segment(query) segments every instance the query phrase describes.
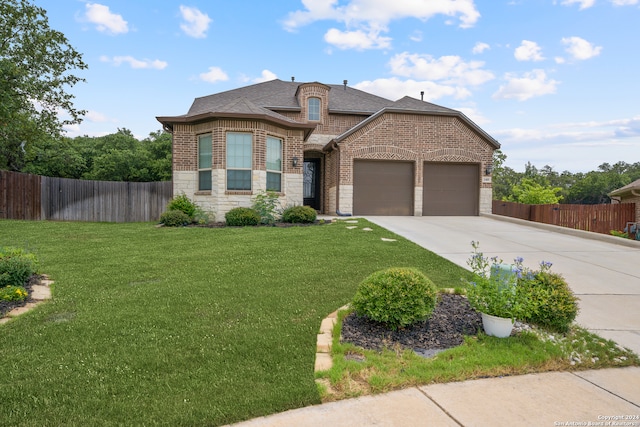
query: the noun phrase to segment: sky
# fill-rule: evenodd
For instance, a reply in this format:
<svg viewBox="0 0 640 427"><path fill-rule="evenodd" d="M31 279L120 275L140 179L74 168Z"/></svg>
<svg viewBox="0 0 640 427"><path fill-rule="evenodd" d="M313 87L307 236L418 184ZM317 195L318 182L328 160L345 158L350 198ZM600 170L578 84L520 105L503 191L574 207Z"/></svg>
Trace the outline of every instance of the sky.
<svg viewBox="0 0 640 427"><path fill-rule="evenodd" d="M87 111L83 123L66 128L68 136L101 136L125 127L141 140L162 127L155 117L185 114L195 98L277 78L302 82L342 83L395 101L407 95L418 99L424 90L424 100L460 111L502 144L507 166L522 172L528 162L539 168L550 165L555 171L588 172L605 163L640 162L640 0L189 0L31 0L47 11L50 27L62 32L88 65L88 69L73 72L87 80L68 90L75 95L74 107Z"/></svg>

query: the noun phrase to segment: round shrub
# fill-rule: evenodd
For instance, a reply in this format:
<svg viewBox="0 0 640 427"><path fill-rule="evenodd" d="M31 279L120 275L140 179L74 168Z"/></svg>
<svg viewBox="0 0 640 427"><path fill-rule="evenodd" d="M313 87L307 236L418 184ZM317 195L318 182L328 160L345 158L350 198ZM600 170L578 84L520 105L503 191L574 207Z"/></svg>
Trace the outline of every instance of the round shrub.
<svg viewBox="0 0 640 427"><path fill-rule="evenodd" d="M231 210L225 214L225 218L227 226L254 226L259 224L261 220L260 214L255 210L251 208L239 207Z"/></svg>
<svg viewBox="0 0 640 427"><path fill-rule="evenodd" d="M309 206L295 206L287 208L283 213L282 218L283 222L290 223L312 223L316 220L317 214L316 210Z"/></svg>
<svg viewBox="0 0 640 427"><path fill-rule="evenodd" d="M429 318L435 308L437 301L437 289L431 280L415 268L391 268L373 273L359 285L352 302L353 307L358 315L365 316L370 319L384 324L388 327L395 330Z"/></svg>
<svg viewBox="0 0 640 427"><path fill-rule="evenodd" d="M7 286L23 286L30 277L36 272L37 266L37 260L34 254L28 253L20 249L12 248L2 248L0 251L0 287Z"/></svg>
<svg viewBox="0 0 640 427"><path fill-rule="evenodd" d="M185 226L191 223L191 219L187 214L180 210L174 210L167 210L161 215L160 222L166 226L170 227L174 227Z"/></svg>
<svg viewBox="0 0 640 427"><path fill-rule="evenodd" d="M528 296L530 302L534 308L529 316L523 320L557 332L566 332L576 317L578 312L578 308L577 299L562 276L558 274L546 272L536 272L531 279L519 282L519 286L523 286L523 289Z"/></svg>
<svg viewBox="0 0 640 427"><path fill-rule="evenodd" d="M197 205L188 198L184 193L180 195L175 197L171 200L167 206L167 211L176 210L180 211L186 214L191 221L193 219L197 209Z"/></svg>

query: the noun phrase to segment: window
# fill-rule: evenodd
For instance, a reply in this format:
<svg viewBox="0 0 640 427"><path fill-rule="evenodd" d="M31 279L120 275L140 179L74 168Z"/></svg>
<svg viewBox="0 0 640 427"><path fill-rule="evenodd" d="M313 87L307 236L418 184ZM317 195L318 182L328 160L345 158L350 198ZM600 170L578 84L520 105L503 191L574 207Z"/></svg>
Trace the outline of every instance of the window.
<svg viewBox="0 0 640 427"><path fill-rule="evenodd" d="M275 191L280 192L282 187L281 183L282 179L282 140L274 137L267 137L266 167L267 171L266 191Z"/></svg>
<svg viewBox="0 0 640 427"><path fill-rule="evenodd" d="M212 165L212 138L211 134L203 135L198 136L198 191L210 191L212 188L212 175L211 171Z"/></svg>
<svg viewBox="0 0 640 427"><path fill-rule="evenodd" d="M321 102L319 98L309 98L308 101L308 120L313 121L319 121L320 119L320 106Z"/></svg>
<svg viewBox="0 0 640 427"><path fill-rule="evenodd" d="M227 136L227 190L251 190L252 158L252 134L248 133L233 133L229 132Z"/></svg>

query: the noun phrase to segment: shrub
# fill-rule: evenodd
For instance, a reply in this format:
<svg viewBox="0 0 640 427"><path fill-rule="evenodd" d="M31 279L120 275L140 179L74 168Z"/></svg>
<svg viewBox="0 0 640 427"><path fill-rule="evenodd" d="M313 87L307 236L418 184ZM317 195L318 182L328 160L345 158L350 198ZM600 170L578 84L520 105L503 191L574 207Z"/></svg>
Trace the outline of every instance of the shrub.
<svg viewBox="0 0 640 427"><path fill-rule="evenodd" d="M276 220L278 216L278 211L280 208L279 197L277 193L272 191L265 192L261 192L255 196L252 207L260 216L262 224L273 224Z"/></svg>
<svg viewBox="0 0 640 427"><path fill-rule="evenodd" d="M418 270L413 268L391 268L373 273L359 285L352 302L353 307L358 315L365 316L373 320L384 324L391 329L395 329L407 326L426 319L431 316L437 302L437 290L433 282Z"/></svg>
<svg viewBox="0 0 640 427"><path fill-rule="evenodd" d="M186 214L189 217L190 223L193 219L195 214L197 209L198 209L197 205L193 202L184 194L174 197L167 206L167 211L175 210L180 211Z"/></svg>
<svg viewBox="0 0 640 427"><path fill-rule="evenodd" d="M187 214L180 210L167 210L161 215L160 222L166 226L170 227L174 227L185 226L191 223L191 219Z"/></svg>
<svg viewBox="0 0 640 427"><path fill-rule="evenodd" d="M230 226L254 226L259 224L261 220L260 214L251 208L239 207L231 210L225 214L226 224Z"/></svg>
<svg viewBox="0 0 640 427"><path fill-rule="evenodd" d="M197 224L202 225L208 224L215 221L215 213L211 212L204 211L201 207L197 206L193 217L192 222Z"/></svg>
<svg viewBox="0 0 640 427"><path fill-rule="evenodd" d="M7 286L0 288L0 301L25 301L28 297L28 293L24 287L20 286Z"/></svg>
<svg viewBox="0 0 640 427"><path fill-rule="evenodd" d="M532 278L520 282L519 284L528 295L531 302L537 309L523 320L557 332L567 332L571 324L576 318L578 311L577 299L562 276L558 274L545 271L540 271L534 273Z"/></svg>
<svg viewBox="0 0 640 427"><path fill-rule="evenodd" d="M308 206L294 206L286 209L283 213L282 218L283 222L292 223L313 223L316 219L317 215L316 210Z"/></svg>
<svg viewBox="0 0 640 427"><path fill-rule="evenodd" d="M2 248L0 251L0 287L9 286L23 286L32 275L36 272L37 266L37 260L34 254L28 253L20 249L12 248Z"/></svg>

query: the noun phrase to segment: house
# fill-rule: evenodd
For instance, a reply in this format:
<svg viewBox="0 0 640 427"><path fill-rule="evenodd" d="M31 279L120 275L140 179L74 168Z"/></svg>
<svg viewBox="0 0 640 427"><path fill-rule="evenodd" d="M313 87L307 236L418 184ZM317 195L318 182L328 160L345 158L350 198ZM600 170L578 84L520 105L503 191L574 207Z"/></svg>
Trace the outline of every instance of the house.
<svg viewBox="0 0 640 427"><path fill-rule="evenodd" d="M635 203L635 221L640 223L640 179L639 179L627 185L613 191L608 194L612 201L612 202L623 203Z"/></svg>
<svg viewBox="0 0 640 427"><path fill-rule="evenodd" d="M395 102L348 86L346 80L342 85L297 82L273 80L195 99L185 115L156 117L173 137L173 176L174 194L184 193L205 209L214 211L220 217L236 206L250 206L255 195L264 190L277 191L282 205L308 205L325 214L382 215L473 215L491 212L492 189L491 182L492 156L499 143L460 112L406 96Z"/></svg>

